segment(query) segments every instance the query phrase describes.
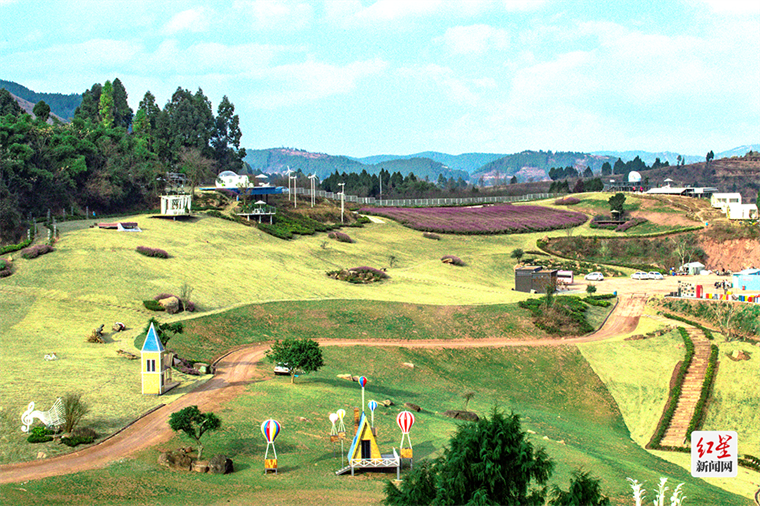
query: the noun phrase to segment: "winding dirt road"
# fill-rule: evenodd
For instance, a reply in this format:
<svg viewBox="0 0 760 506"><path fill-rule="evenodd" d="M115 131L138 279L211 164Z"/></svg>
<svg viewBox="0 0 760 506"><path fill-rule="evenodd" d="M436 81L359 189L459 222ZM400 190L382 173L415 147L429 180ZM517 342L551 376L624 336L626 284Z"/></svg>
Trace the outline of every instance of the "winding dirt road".
<svg viewBox="0 0 760 506"><path fill-rule="evenodd" d="M269 368L265 368L262 362L269 344L256 344L235 349L218 361L215 377L172 403L155 410L101 443L70 454L47 459L0 466L0 483L14 483L79 472L104 467L113 461L127 457L134 453L170 440L175 434L167 425L170 414L188 406L196 405L203 411L213 411L242 393L248 384L269 379ZM527 347L559 346L604 340L622 334L632 332L636 327L647 299L645 295L622 297L602 327L597 332L576 338L523 340L506 339L454 340L320 340L320 346L371 346L421 348Z"/></svg>

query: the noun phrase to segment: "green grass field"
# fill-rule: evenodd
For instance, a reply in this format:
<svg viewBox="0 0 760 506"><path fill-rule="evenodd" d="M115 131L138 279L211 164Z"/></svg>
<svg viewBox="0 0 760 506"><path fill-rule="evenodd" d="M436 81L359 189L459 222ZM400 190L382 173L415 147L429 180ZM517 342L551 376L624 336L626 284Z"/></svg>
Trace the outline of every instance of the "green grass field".
<svg viewBox="0 0 760 506"><path fill-rule="evenodd" d="M85 424L107 435L159 403L168 403L203 379L185 377L181 388L159 398L140 396L139 364L117 356L119 348L136 354L142 328L152 315L163 321L186 320L187 333L169 343L195 359L208 359L234 344L293 336L405 339L510 336L517 338L541 336L513 307L528 295L514 292L513 249L534 250L537 238L569 232L491 236L444 236L436 242L391 221L349 231L355 244L328 241L323 233L286 242L229 221L203 217L194 222L176 222L137 217L143 233L125 233L73 226L62 235L55 252L31 261L15 258L16 273L0 281L0 336L3 398L1 408L0 463L34 459L41 447L24 442L19 417L31 399L44 409L67 392L80 391L93 409ZM745 504L689 478L686 471L655 458L634 444L643 438L654 412L651 402L637 411L634 396L657 398L662 388L654 365L665 366L677 352L666 339L644 345L626 346L621 355L615 341L555 355L547 351L498 350L419 352L407 350L373 350L369 362L352 350L328 350L328 367L291 390L281 381L258 383L222 411L225 431L208 441L234 457L240 473L226 477L155 473L155 448L101 470L0 489L11 503L121 504L130 496L134 504L162 502L185 504L189 494L215 504L219 493L241 504L266 500L275 504L303 504L309 498L377 504L384 476L364 476L348 482L331 474L336 464L321 438L330 427L304 424L301 439L288 439L296 416L322 420L357 386L334 379L339 372L361 373L371 378L369 391L396 400L407 396L432 415L419 421L419 455L435 455L455 425L433 412L461 406L460 392L476 384L478 393L470 405L484 414L495 404L523 413L526 426L560 463L557 476L564 487L574 464L588 465L619 498L627 493L626 475L653 483L662 474L697 488L691 497L718 497L720 504ZM756 427L756 401L750 397L756 377L748 373L755 359L719 370L716 386L721 414L709 415L706 428L724 423L731 412L731 423ZM284 423L283 448L295 456L279 476L261 477L260 434L256 422L275 415ZM185 282L192 287L199 313L172 316L146 311L140 302L162 292L178 293ZM327 269L358 266L387 267L391 280L375 285L353 285L326 278ZM637 361L657 356L641 380L648 382L638 391L633 371L617 384L600 362L617 363L619 371L627 368L623 355ZM118 334L107 332L107 344L86 344L91 330L104 322L107 331L115 320L125 322L129 330ZM137 246L162 248L172 256L166 260L144 257L134 251ZM397 444L394 424L381 431L381 447ZM440 263L441 255L458 255L468 266L461 268ZM413 361L420 366L399 376L397 363ZM585 225L573 230L573 234L603 235ZM50 457L65 451L58 444L43 449ZM362 361L372 367L360 372L353 367ZM57 353L59 361L44 361L46 353ZM591 316L597 324L605 317L601 312Z"/></svg>
<svg viewBox="0 0 760 506"><path fill-rule="evenodd" d="M380 449L387 453L401 441L394 419L404 401L422 406L411 434L416 459L438 456L457 423L440 414L447 409L463 408L462 392L472 389L478 392L468 407L485 415L495 406L520 413L534 445L544 446L556 465L553 482L565 486L571 471L581 465L601 478L604 490L619 504L629 504L628 475L653 484L663 475L676 482L685 482L686 493L694 504L745 504L739 498L691 477L685 470L648 454L632 441L613 398L576 348L445 350L373 349L357 348L325 349L326 368L317 373L299 378L294 386L285 378L252 384L244 394L218 413L224 422L222 430L207 437L205 454L225 453L235 461L236 473L225 477L165 471L156 464L159 449L151 449L101 470L0 488L8 503L49 504L65 500L69 504L186 504L191 497L193 502L244 504L270 502L284 505L352 503L379 504L384 482L395 475L378 473L336 477L333 472L340 467L340 447L335 457L328 439L330 424L326 415L342 407L350 413L362 400L358 384L336 378L341 372L367 375L366 399L391 400L396 404L388 408L379 407L375 414ZM259 430L260 422L273 416L284 426L276 443L280 475L263 476L264 440ZM181 443L178 438L164 446L172 449ZM413 362L414 370L402 367L401 362Z"/></svg>

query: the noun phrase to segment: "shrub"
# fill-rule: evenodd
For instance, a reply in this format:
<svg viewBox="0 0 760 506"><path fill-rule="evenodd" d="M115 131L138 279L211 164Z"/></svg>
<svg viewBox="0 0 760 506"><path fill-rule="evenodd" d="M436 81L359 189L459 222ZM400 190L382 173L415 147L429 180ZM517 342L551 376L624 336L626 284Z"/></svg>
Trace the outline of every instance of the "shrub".
<svg viewBox="0 0 760 506"><path fill-rule="evenodd" d="M424 238L426 238L434 240L439 240L441 239L440 235L430 232L424 232L423 235Z"/></svg>
<svg viewBox="0 0 760 506"><path fill-rule="evenodd" d="M633 227L644 223L648 221L644 218L637 217L628 221L623 224L617 226L615 229L616 232L624 232Z"/></svg>
<svg viewBox="0 0 760 506"><path fill-rule="evenodd" d="M374 282L389 278L389 277L383 270L365 266L355 267L355 268L330 271L326 273L327 276L338 280L346 281L351 283L362 284Z"/></svg>
<svg viewBox="0 0 760 506"><path fill-rule="evenodd" d="M63 400L63 407L64 417L63 431L69 433L73 431L81 420L89 411L89 408L81 399L82 394L78 393L68 393Z"/></svg>
<svg viewBox="0 0 760 506"><path fill-rule="evenodd" d="M458 266L464 266L465 264L461 259L455 256L451 255L447 255L443 257L442 256L441 261L444 263L453 265Z"/></svg>
<svg viewBox="0 0 760 506"><path fill-rule="evenodd" d="M55 432L51 430L41 426L36 426L31 429L30 434L27 438L28 443L40 443L52 441L54 438L50 436Z"/></svg>
<svg viewBox="0 0 760 506"><path fill-rule="evenodd" d="M588 284L586 287L586 292L589 294L594 294L597 290L596 286L592 285L593 284Z"/></svg>
<svg viewBox="0 0 760 506"><path fill-rule="evenodd" d="M557 205L567 205L565 206L574 205L580 203L580 200L574 197L567 197L555 200L554 204Z"/></svg>
<svg viewBox="0 0 760 506"><path fill-rule="evenodd" d="M50 252L54 250L50 245L44 244L39 244L22 250L21 253L22 258L27 259L33 259Z"/></svg>
<svg viewBox="0 0 760 506"><path fill-rule="evenodd" d="M157 301L153 300L144 300L143 303L144 307L149 310L154 311L165 311L165 308L158 303Z"/></svg>
<svg viewBox="0 0 760 506"><path fill-rule="evenodd" d="M98 435L93 429L89 428L76 428L72 433L70 437L65 437L61 438L61 442L66 445L70 447L74 447L83 444L90 444L94 442Z"/></svg>
<svg viewBox="0 0 760 506"><path fill-rule="evenodd" d="M349 243L353 243L354 241L346 234L342 232L337 231L333 231L328 234L328 238L335 239L340 242Z"/></svg>
<svg viewBox="0 0 760 506"><path fill-rule="evenodd" d="M5 261L4 260L0 260L0 278L6 277L11 275L13 272L13 264Z"/></svg>
<svg viewBox="0 0 760 506"><path fill-rule="evenodd" d="M14 252L26 248L31 245L33 240L29 239L20 243L12 245L8 245L0 248L0 255L7 253Z"/></svg>
<svg viewBox="0 0 760 506"><path fill-rule="evenodd" d="M169 257L168 253L166 251L156 248L151 248L142 246L138 246L136 249L137 252L143 255L150 257L159 258L163 258L165 259Z"/></svg>

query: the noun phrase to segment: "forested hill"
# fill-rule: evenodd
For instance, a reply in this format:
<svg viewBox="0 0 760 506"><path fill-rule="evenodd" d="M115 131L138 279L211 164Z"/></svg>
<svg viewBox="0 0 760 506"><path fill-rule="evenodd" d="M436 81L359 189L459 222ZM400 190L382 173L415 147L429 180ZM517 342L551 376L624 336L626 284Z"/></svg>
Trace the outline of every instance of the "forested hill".
<svg viewBox="0 0 760 506"><path fill-rule="evenodd" d="M533 169L533 172L548 174L549 168L570 166L577 167L589 167L593 172L598 173L605 162L614 163L617 158L578 152L527 151L506 156L485 165L473 173L473 178L498 172L503 176L512 176L524 169Z"/></svg>
<svg viewBox="0 0 760 506"><path fill-rule="evenodd" d="M52 113L62 118L67 120L73 117L76 109L80 104L82 100L82 94L76 94L44 93L35 92L17 83L0 79L0 87L5 89L14 95L27 101L33 105L42 100L50 107Z"/></svg>
<svg viewBox="0 0 760 506"><path fill-rule="evenodd" d="M439 162L426 158L395 159L375 164L366 164L345 156L335 156L322 153L314 153L302 150L287 148L274 148L261 150L246 150L247 155L244 160L255 172L280 173L285 171L289 168L295 171L301 170L304 174L316 173L317 177L321 180L336 172L341 173L360 173L365 170L368 174L378 174L383 168L391 173L398 172L403 176L413 173L419 179L428 179L434 182L442 175L447 179L451 178L468 180L468 175L466 171L454 170Z"/></svg>
<svg viewBox="0 0 760 506"><path fill-rule="evenodd" d="M365 164L371 164L375 165L398 159L406 160L416 158L427 158L445 165L454 170L461 170L471 173L488 163L508 155L507 154L485 153L466 153L458 155L454 155L438 152L429 151L408 155L378 155L355 159Z"/></svg>

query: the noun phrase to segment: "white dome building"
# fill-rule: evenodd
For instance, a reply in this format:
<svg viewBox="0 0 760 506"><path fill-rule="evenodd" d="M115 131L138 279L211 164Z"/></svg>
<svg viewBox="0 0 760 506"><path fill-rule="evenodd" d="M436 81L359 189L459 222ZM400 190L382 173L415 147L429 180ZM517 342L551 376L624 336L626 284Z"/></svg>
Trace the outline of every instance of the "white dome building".
<svg viewBox="0 0 760 506"><path fill-rule="evenodd" d="M639 172L635 171L631 171L628 175L628 182L633 184L637 184L641 182L642 178L641 174Z"/></svg>
<svg viewBox="0 0 760 506"><path fill-rule="evenodd" d="M248 175L239 175L231 171L222 171L217 177L215 185L218 188L225 188L236 189L242 187L248 187L253 186L250 181Z"/></svg>

